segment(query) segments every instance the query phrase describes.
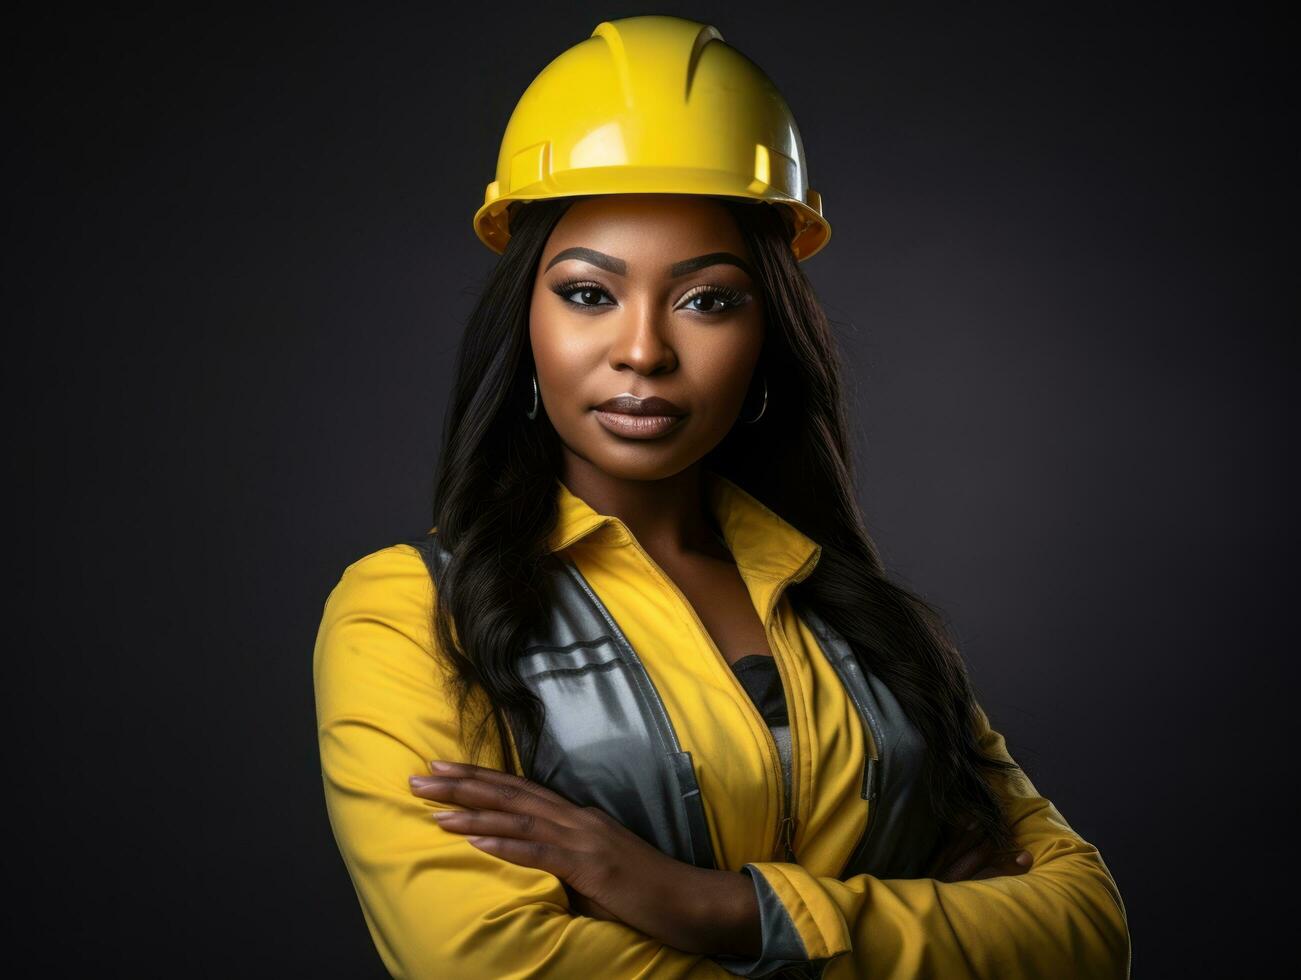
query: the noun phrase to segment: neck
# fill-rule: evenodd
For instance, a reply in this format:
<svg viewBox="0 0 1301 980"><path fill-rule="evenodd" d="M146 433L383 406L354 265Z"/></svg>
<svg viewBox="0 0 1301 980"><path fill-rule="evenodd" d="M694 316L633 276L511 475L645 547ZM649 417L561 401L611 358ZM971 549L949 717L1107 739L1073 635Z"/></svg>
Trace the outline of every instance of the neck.
<svg viewBox="0 0 1301 980"><path fill-rule="evenodd" d="M632 479L615 476L566 451L561 479L569 490L584 500L598 513L618 518L649 553L678 557L701 553L717 557L726 553L707 502L705 482L707 476L699 462L671 476L654 480Z"/></svg>

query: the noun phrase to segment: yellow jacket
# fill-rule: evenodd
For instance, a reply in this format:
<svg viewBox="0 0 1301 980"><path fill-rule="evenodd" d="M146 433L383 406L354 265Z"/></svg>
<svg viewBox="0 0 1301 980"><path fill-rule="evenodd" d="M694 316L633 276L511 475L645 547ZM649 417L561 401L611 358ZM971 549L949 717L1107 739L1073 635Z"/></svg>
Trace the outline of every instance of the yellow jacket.
<svg viewBox="0 0 1301 980"><path fill-rule="evenodd" d="M1122 898L1097 848L1082 839L1021 771L997 783L1019 846L1032 852L1033 868L1021 875L948 883L922 877L844 873L878 802L864 777L881 754L845 683L806 618L795 614L783 590L811 574L822 549L735 484L706 470L711 507L766 630L788 701L792 746L792 800L787 802L772 734L688 603L617 518L597 513L558 481L559 518L548 547L571 561L637 653L681 747L717 867L751 874L763 909L764 955L753 962L683 953L620 923L571 915L563 884L555 875L489 855L427 817L439 805L410 793L408 776L427 775L429 759L462 760L505 770L495 738L485 740L488 757L466 759L432 638L433 582L424 558L410 543L383 548L349 565L327 599L314 650L313 668L324 792L333 831L379 954L392 976L407 978L762 977L777 965L806 959L824 967L822 977L1126 977L1129 971L1130 938ZM985 751L1009 759L1003 738L980 711Z"/></svg>

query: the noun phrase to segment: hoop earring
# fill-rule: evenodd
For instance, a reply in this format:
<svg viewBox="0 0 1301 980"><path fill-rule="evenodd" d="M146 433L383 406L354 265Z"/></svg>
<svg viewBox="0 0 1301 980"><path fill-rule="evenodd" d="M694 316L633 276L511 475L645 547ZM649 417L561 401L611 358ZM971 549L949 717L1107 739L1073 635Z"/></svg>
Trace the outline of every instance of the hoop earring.
<svg viewBox="0 0 1301 980"><path fill-rule="evenodd" d="M539 390L536 375L536 371L534 371L532 376L533 402L531 409L526 410L526 415L531 421L537 418L539 406Z"/></svg>
<svg viewBox="0 0 1301 980"><path fill-rule="evenodd" d="M762 417L765 411L768 398L768 389L766 379L766 375L763 376L763 385L764 391L762 404L758 414L753 419L745 420L746 424L752 424L758 422Z"/></svg>

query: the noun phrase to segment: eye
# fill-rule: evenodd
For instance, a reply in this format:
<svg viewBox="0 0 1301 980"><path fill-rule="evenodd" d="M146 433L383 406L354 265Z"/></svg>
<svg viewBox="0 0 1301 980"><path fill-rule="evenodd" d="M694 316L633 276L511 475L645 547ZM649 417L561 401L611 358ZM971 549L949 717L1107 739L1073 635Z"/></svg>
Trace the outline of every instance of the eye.
<svg viewBox="0 0 1301 980"><path fill-rule="evenodd" d="M740 306L744 305L748 298L746 294L733 288L724 286L703 286L693 292L683 302L687 304L701 300L707 302L707 308L694 308L693 311L709 315L717 315L728 312Z"/></svg>
<svg viewBox="0 0 1301 980"><path fill-rule="evenodd" d="M734 288L725 286L700 286L684 299L681 308L709 316L718 316L743 305L749 300L748 294ZM571 279L556 284L550 288L570 305L582 308L591 309L618 304L595 301L603 296L609 299L609 295L599 283L589 280ZM688 305L698 302L703 305L693 306ZM577 300L570 298L576 295L581 298Z"/></svg>
<svg viewBox="0 0 1301 980"><path fill-rule="evenodd" d="M592 308L602 305L614 305L613 303L605 304L597 302L575 301L567 297L576 293L587 298L594 296L608 296L604 289L597 283L591 281L572 279L552 286L552 290L564 300L574 306Z"/></svg>

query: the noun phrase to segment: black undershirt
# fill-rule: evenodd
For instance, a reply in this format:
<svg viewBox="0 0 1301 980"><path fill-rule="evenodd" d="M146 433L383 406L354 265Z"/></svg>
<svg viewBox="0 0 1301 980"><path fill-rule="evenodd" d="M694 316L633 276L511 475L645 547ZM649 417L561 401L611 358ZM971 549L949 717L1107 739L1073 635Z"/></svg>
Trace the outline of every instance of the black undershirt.
<svg viewBox="0 0 1301 980"><path fill-rule="evenodd" d="M773 657L765 654L752 654L741 657L730 666L768 726L788 724L787 706L780 677Z"/></svg>

